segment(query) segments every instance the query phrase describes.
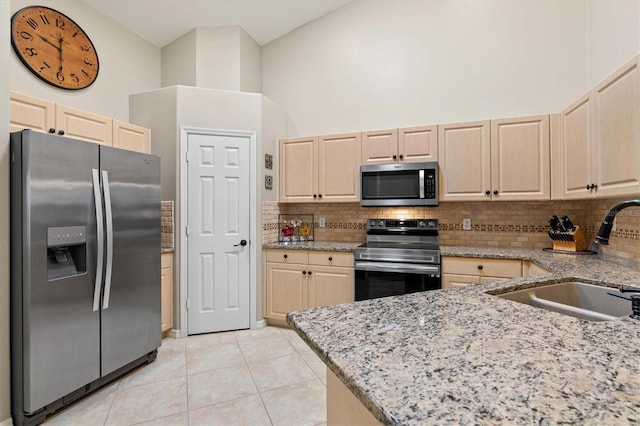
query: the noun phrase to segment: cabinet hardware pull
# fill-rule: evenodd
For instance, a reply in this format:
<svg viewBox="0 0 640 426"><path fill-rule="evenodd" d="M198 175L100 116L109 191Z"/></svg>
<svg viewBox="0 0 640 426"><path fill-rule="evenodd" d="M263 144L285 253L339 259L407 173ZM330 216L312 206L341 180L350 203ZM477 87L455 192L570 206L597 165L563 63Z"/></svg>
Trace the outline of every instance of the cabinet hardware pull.
<svg viewBox="0 0 640 426"><path fill-rule="evenodd" d="M65 134L64 130L59 130L58 133L60 135L64 135Z"/></svg>
<svg viewBox="0 0 640 426"><path fill-rule="evenodd" d="M334 259L331 257L329 257L328 260L331 261Z"/></svg>
<svg viewBox="0 0 640 426"><path fill-rule="evenodd" d="M392 156L393 160L396 160L398 158L396 157L398 156L394 155Z"/></svg>
<svg viewBox="0 0 640 426"><path fill-rule="evenodd" d="M317 198L317 195L315 194L313 194L313 198Z"/></svg>
<svg viewBox="0 0 640 426"><path fill-rule="evenodd" d="M489 190L486 190L485 193L488 197L491 193Z"/></svg>
<svg viewBox="0 0 640 426"><path fill-rule="evenodd" d="M286 259L288 258L288 255L286 254L285 253L283 257Z"/></svg>
<svg viewBox="0 0 640 426"><path fill-rule="evenodd" d="M494 195L498 195L499 191L498 193L498 190L494 190L493 193Z"/></svg>
<svg viewBox="0 0 640 426"><path fill-rule="evenodd" d="M308 274L311 275L312 273L312 271L308 271Z"/></svg>
<svg viewBox="0 0 640 426"><path fill-rule="evenodd" d="M479 265L477 266L478 270L483 270L483 265Z"/></svg>
<svg viewBox="0 0 640 426"><path fill-rule="evenodd" d="M322 198L322 194L318 194L318 198Z"/></svg>
<svg viewBox="0 0 640 426"><path fill-rule="evenodd" d="M53 134L54 132L55 134L55 129L54 128L50 128L49 131L49 133Z"/></svg>
<svg viewBox="0 0 640 426"><path fill-rule="evenodd" d="M400 161L401 159L402 161L404 157L401 153L399 156Z"/></svg>
<svg viewBox="0 0 640 426"><path fill-rule="evenodd" d="M302 274L305 275L307 274L307 271L302 271Z"/></svg>

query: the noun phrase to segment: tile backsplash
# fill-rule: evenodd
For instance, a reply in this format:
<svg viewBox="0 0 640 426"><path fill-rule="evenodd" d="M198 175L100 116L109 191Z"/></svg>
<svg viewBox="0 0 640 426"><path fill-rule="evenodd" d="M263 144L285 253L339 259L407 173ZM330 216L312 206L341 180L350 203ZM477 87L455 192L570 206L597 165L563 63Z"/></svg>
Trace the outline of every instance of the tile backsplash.
<svg viewBox="0 0 640 426"><path fill-rule="evenodd" d="M174 249L174 201L161 201L161 248L166 249Z"/></svg>
<svg viewBox="0 0 640 426"><path fill-rule="evenodd" d="M367 218L435 218L440 220L440 245L459 245L501 247L543 248L551 246L551 241L547 234L549 230L548 221L552 215L562 216L568 215L575 225L581 225L588 241L592 241L606 213L613 205L625 199L560 201L485 202L444 202L434 208L417 207L403 208L362 208L359 203L291 204L263 202L263 242L275 242L278 238L278 214L298 214L313 213L315 217L315 238L319 241L341 241L364 242ZM620 212L617 219L617 230L612 233L609 246L595 246L605 253L622 257L640 260L640 208L631 207ZM471 218L472 229L467 231L462 230L462 218ZM326 228L318 228L319 217L325 217Z"/></svg>

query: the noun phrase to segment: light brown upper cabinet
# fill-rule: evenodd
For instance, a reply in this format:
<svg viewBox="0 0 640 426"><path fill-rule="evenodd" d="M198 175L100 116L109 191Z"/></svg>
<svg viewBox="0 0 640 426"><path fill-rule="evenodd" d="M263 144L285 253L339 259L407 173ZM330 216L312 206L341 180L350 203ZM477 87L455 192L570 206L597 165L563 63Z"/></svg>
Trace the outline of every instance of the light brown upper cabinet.
<svg viewBox="0 0 640 426"><path fill-rule="evenodd" d="M554 176L559 177L561 190L558 195L564 199L580 199L632 195L637 195L640 190L640 90L639 80L640 74L637 56L611 75L592 90L573 103L560 113L559 133L558 140L553 142L560 144L560 150L554 149L562 156L560 161L554 161Z"/></svg>
<svg viewBox="0 0 640 426"><path fill-rule="evenodd" d="M279 140L280 168L279 172L280 182L279 202L359 202L359 167L361 160L361 133L356 133L343 134Z"/></svg>
<svg viewBox="0 0 640 426"><path fill-rule="evenodd" d="M596 87L593 92L594 108L594 149L593 153L596 191L598 197L620 196L631 194L637 194L640 190L640 122L639 118L640 110L640 89L639 82L640 74L637 56L632 60Z"/></svg>
<svg viewBox="0 0 640 426"><path fill-rule="evenodd" d="M119 148L148 153L150 152L150 129L113 119L113 146Z"/></svg>
<svg viewBox="0 0 640 426"><path fill-rule="evenodd" d="M509 200L538 200L550 198L550 170L549 115L534 116L442 125L438 126L439 159L440 171L440 201Z"/></svg>
<svg viewBox="0 0 640 426"><path fill-rule="evenodd" d="M406 128L371 131L362 133L362 164L384 164L408 162L415 162L438 161L437 125L430 126L423 126Z"/></svg>
<svg viewBox="0 0 640 426"><path fill-rule="evenodd" d="M11 91L10 98L10 132L19 131L25 129L31 129L42 132L56 134L82 140L146 153L150 153L150 130L100 115Z"/></svg>
<svg viewBox="0 0 640 426"><path fill-rule="evenodd" d="M438 151L440 175L440 193L439 200L444 201L466 201L491 199L484 193L491 188L490 122L488 120L474 122L438 125Z"/></svg>

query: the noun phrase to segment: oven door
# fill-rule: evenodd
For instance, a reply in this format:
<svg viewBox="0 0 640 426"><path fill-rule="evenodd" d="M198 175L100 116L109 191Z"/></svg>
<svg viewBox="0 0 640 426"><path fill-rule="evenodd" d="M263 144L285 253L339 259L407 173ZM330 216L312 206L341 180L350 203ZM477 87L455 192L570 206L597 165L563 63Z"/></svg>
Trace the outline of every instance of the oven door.
<svg viewBox="0 0 640 426"><path fill-rule="evenodd" d="M382 262L355 262L355 301L364 300L437 289L441 289L440 266L431 264L417 264Z"/></svg>

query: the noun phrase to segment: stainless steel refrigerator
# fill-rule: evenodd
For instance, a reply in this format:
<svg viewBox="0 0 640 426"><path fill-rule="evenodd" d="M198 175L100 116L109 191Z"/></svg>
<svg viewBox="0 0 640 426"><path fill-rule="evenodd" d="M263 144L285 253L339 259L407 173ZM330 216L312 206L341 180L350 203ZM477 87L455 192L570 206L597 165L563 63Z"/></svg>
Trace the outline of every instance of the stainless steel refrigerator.
<svg viewBox="0 0 640 426"><path fill-rule="evenodd" d="M153 361L161 342L160 283L160 162L158 157L27 130L11 134L11 323L12 405L13 421L15 425L40 423L50 414L141 364Z"/></svg>

